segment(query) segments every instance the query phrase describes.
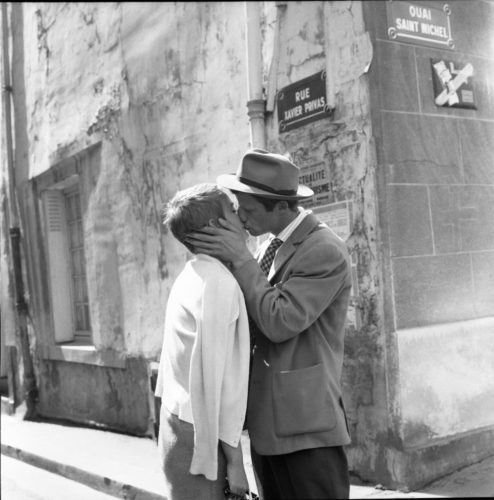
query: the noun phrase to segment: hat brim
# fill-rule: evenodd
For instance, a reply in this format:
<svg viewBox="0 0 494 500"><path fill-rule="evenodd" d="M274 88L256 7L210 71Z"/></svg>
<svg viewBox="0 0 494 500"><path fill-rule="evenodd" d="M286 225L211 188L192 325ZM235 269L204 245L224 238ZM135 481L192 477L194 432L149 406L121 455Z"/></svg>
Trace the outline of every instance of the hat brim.
<svg viewBox="0 0 494 500"><path fill-rule="evenodd" d="M248 185L241 182L235 174L222 174L217 179L217 183L221 186L228 189L266 198L274 199L293 200L309 198L315 194L308 186L300 185L299 184L296 195L289 195L277 194L254 187Z"/></svg>

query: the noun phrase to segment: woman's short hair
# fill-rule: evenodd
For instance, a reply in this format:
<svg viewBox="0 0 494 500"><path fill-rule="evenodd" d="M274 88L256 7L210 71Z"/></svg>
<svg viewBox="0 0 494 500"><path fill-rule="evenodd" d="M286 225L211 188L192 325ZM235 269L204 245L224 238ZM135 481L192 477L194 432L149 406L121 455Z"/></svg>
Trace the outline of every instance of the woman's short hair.
<svg viewBox="0 0 494 500"><path fill-rule="evenodd" d="M195 253L194 247L185 242L185 237L189 234L200 229L209 224L211 220L216 222L218 218L224 217L224 213L223 202L229 199L226 193L214 183L202 183L180 191L176 193L172 199L166 204L163 215L163 224L170 229L175 238L186 246L191 252Z"/></svg>

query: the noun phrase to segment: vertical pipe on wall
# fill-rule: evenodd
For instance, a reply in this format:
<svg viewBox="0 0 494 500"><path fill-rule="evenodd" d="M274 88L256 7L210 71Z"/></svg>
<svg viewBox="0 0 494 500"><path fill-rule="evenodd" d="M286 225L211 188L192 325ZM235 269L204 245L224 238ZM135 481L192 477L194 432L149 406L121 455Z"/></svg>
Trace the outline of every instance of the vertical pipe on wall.
<svg viewBox="0 0 494 500"><path fill-rule="evenodd" d="M13 148L12 131L11 108L11 96L12 88L10 82L9 56L7 10L6 2L2 2L1 10L2 12L2 51L3 73L2 91L3 97L4 119L3 128L5 135L6 152L7 158L8 180L9 186L8 191L10 195L9 200L10 223L14 226L18 225L18 221L17 208L14 200L12 196L15 188L15 182L13 166Z"/></svg>
<svg viewBox="0 0 494 500"><path fill-rule="evenodd" d="M337 84L336 79L338 72L336 52L335 18L332 14L333 1L323 1L325 45L326 73L326 95L328 108L333 110L336 106L336 88Z"/></svg>
<svg viewBox="0 0 494 500"><path fill-rule="evenodd" d="M253 1L245 1L246 41L247 67L248 91L248 100L247 105L250 124L250 140L252 148L260 148L265 149L266 145L265 126L265 101L263 97L262 76L261 30L261 24L260 7L259 2Z"/></svg>
<svg viewBox="0 0 494 500"><path fill-rule="evenodd" d="M17 321L24 372L23 382L25 394L26 410L25 419L35 418L36 410L36 404L38 396L33 364L31 357L27 325L28 310L24 295L24 290L20 242L21 236L17 206L14 160L13 156L12 122L11 113L11 98L12 88L10 78L8 25L7 20L7 3L2 2L1 10L2 14L2 44L3 74L2 90L4 110L4 129L6 140L7 164L9 183L8 197L9 201L9 217L12 265L14 277L14 283L16 298Z"/></svg>
<svg viewBox="0 0 494 500"><path fill-rule="evenodd" d="M271 65L269 70L266 109L267 114L273 112L275 107L275 102L277 90L277 82L279 62L280 56L279 56L281 40L281 24L283 15L287 7L287 3L284 1L276 1L276 20L273 44L273 51Z"/></svg>

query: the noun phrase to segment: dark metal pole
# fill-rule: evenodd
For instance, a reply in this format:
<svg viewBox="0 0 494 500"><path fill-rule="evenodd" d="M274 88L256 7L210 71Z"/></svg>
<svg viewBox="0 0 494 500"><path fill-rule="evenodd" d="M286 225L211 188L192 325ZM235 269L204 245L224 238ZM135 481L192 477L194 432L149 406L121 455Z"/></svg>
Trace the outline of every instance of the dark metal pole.
<svg viewBox="0 0 494 500"><path fill-rule="evenodd" d="M36 405L38 398L38 392L30 350L27 323L28 315L28 308L24 296L24 289L22 269L21 247L20 243L21 235L16 199L15 171L14 167L13 154L11 107L11 99L12 87L10 81L10 75L8 41L7 4L2 2L2 25L3 67L3 95L6 143L9 185L9 211L11 251L16 297L17 322L24 371L23 384L25 393L26 409L25 419L33 418L36 413Z"/></svg>

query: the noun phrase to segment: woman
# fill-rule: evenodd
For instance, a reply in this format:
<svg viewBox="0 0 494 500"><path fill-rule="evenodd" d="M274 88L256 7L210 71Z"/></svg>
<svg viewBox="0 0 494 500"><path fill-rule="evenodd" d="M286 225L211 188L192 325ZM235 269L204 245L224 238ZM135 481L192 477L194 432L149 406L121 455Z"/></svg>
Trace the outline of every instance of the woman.
<svg viewBox="0 0 494 500"><path fill-rule="evenodd" d="M193 255L176 279L170 291L166 312L163 343L156 390L156 396L162 399L160 419L159 450L168 491L165 495L171 500L225 499L224 489L228 485L232 493L243 496L249 489L243 462L241 438L246 409L250 346L247 314L242 293L235 279L226 266L215 258L197 253L185 240L187 235L217 221L220 216L242 228L230 197L214 184L201 184L177 193L167 206L165 224L177 240L184 244Z"/></svg>

